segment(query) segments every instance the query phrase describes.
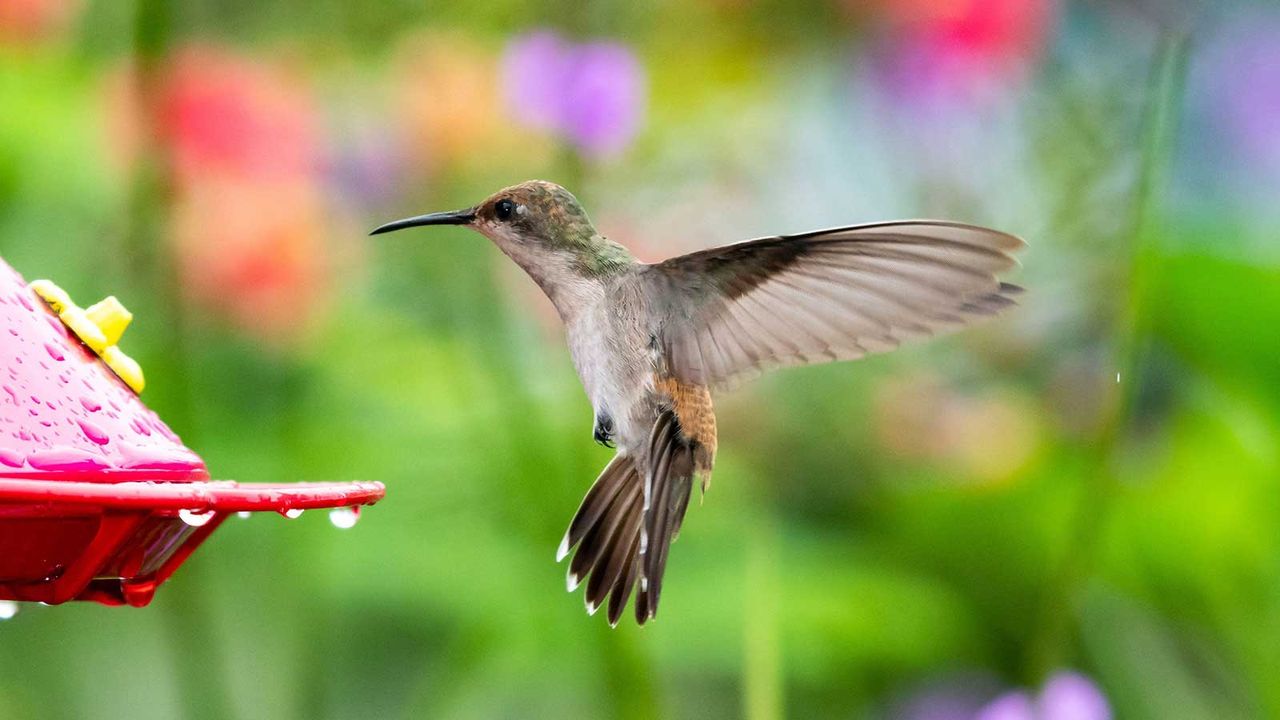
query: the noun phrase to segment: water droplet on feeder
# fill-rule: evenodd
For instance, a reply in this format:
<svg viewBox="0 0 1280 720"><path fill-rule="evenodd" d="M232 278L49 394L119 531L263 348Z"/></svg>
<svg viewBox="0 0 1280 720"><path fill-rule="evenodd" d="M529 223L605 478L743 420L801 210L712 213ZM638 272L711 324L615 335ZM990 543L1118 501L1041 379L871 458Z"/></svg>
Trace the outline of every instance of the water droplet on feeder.
<svg viewBox="0 0 1280 720"><path fill-rule="evenodd" d="M296 519L302 515L304 511L303 509L295 508L291 508L286 510L281 511L280 514L289 519Z"/></svg>
<svg viewBox="0 0 1280 720"><path fill-rule="evenodd" d="M17 451L6 448L0 448L0 463L15 468L22 468L25 464L25 455Z"/></svg>
<svg viewBox="0 0 1280 720"><path fill-rule="evenodd" d="M122 583L121 591L127 604L134 607L143 607L149 604L155 593L158 583L156 580L149 581L132 581Z"/></svg>
<svg viewBox="0 0 1280 720"><path fill-rule="evenodd" d="M359 519L360 515L360 511L359 507L339 507L330 511L329 516L330 522L336 527L340 529L349 529L355 526Z"/></svg>
<svg viewBox="0 0 1280 720"><path fill-rule="evenodd" d="M18 603L13 601L0 601L0 621L12 619L18 612L19 608Z"/></svg>
<svg viewBox="0 0 1280 720"><path fill-rule="evenodd" d="M64 447L47 450L41 450L31 453L27 457L27 463L33 468L46 471L59 472L96 473L109 467L108 463L99 455L73 447ZM30 441L32 437L24 432L26 436L23 441Z"/></svg>
<svg viewBox="0 0 1280 720"><path fill-rule="evenodd" d="M78 425L87 439L99 445L105 445L109 443L110 437L100 428L92 423L85 420L77 420Z"/></svg>
<svg viewBox="0 0 1280 720"><path fill-rule="evenodd" d="M240 511L236 513L237 517L244 519L251 517L252 513L248 511Z"/></svg>
<svg viewBox="0 0 1280 720"><path fill-rule="evenodd" d="M179 518L186 524L193 527L201 527L207 524L216 514L211 511L202 512L188 509L179 510Z"/></svg>

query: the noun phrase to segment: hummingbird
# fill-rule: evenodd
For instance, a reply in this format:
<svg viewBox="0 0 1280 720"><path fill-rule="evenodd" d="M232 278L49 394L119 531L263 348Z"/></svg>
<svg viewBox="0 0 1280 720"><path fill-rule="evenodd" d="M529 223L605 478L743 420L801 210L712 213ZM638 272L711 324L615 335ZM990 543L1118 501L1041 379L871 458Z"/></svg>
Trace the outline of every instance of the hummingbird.
<svg viewBox="0 0 1280 720"><path fill-rule="evenodd" d="M999 274L1018 266L1013 256L1025 243L1012 234L958 222L914 220L857 225L749 240L649 263L639 262L624 246L601 235L573 194L555 183L533 180L505 188L473 207L412 217L381 225L371 235L436 224L466 226L486 237L522 268L550 299L564 325L573 363L593 408L593 440L617 451L584 496L558 548L557 562L574 552L566 577L571 593L585 581L585 604L590 615L606 604L608 624L615 627L635 589L634 616L640 625L656 616L670 547L680 531L696 479L705 497L717 451L717 426L711 396L771 369L854 359L971 324L1010 309L1021 287L1000 281Z"/></svg>

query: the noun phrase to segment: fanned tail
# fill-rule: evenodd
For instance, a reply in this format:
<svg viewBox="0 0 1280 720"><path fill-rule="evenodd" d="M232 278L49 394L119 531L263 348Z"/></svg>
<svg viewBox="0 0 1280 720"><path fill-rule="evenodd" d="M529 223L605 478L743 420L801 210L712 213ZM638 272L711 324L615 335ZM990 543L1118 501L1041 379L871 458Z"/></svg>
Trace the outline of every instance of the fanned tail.
<svg viewBox="0 0 1280 720"><path fill-rule="evenodd" d="M698 444L685 438L674 410L663 410L653 427L645 455L643 480L636 460L619 452L599 476L583 500L558 550L557 560L562 560L577 547L567 573L567 587L572 592L586 580L585 603L591 615L607 602L609 624L615 627L637 582L639 586L634 609L637 622L643 624L656 615L668 551L681 526L690 498Z"/></svg>

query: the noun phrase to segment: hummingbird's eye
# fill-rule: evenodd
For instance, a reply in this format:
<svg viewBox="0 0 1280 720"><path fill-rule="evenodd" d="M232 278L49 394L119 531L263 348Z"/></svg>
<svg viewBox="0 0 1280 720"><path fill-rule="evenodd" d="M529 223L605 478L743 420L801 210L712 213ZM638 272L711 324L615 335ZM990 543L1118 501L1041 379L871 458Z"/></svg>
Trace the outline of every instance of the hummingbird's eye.
<svg viewBox="0 0 1280 720"><path fill-rule="evenodd" d="M509 220L515 212L515 204L509 199L501 199L495 205L495 215L499 220L504 221Z"/></svg>

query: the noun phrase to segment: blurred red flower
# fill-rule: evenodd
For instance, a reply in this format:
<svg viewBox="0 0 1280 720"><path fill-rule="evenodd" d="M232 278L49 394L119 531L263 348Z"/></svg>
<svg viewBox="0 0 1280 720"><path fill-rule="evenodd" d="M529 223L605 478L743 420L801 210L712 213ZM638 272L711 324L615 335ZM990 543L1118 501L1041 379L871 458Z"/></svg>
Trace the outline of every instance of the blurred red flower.
<svg viewBox="0 0 1280 720"><path fill-rule="evenodd" d="M3 0L0 4L0 44L23 44L47 39L59 35L67 29L77 16L83 5L81 0Z"/></svg>
<svg viewBox="0 0 1280 720"><path fill-rule="evenodd" d="M182 49L156 79L151 106L135 97L131 106L151 115L148 121L123 125L150 128L168 164L173 188L172 236L185 298L194 310L207 312L270 344L283 345L300 336L320 311L331 281L332 253L324 232L329 225L323 194L324 151L318 109L305 80L278 64L238 56L225 49L204 46Z"/></svg>
<svg viewBox="0 0 1280 720"><path fill-rule="evenodd" d="M184 295L197 308L230 322L234 327L278 347L296 339L308 328L325 301L330 283L330 254L326 246L323 198L312 184L290 180L275 182L254 178L212 179L187 186L174 206L172 227Z"/></svg>
<svg viewBox="0 0 1280 720"><path fill-rule="evenodd" d="M320 136L317 109L303 81L281 68L235 56L206 46L180 51L165 74L163 95L157 110L158 129L167 145L179 183L191 183L220 173L259 178L307 177L320 169Z"/></svg>

